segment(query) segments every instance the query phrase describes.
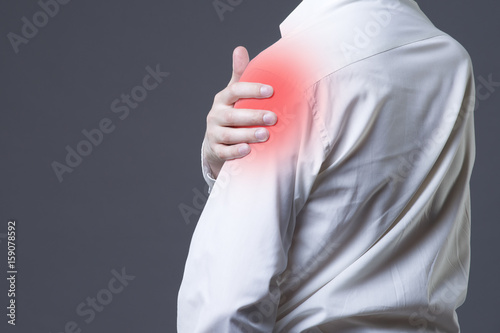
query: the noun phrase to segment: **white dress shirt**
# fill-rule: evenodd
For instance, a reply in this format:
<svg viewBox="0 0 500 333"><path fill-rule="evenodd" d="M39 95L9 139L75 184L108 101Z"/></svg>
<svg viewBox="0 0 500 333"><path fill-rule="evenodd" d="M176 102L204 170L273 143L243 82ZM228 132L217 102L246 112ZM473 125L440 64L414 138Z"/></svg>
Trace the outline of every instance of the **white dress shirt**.
<svg viewBox="0 0 500 333"><path fill-rule="evenodd" d="M467 52L452 38L435 27L412 0L304 0L280 26L282 38L254 58L240 80L271 84L276 90L272 98L239 100L234 107L268 109L278 113L278 124L269 127L270 137L266 143L252 144L252 152L244 158L227 161L214 184L207 164L203 161L204 176L212 190L194 232L178 297L178 333L323 332L460 332L455 309L464 302L468 282L470 251L470 211L469 182L475 155L473 122L474 86L471 63Z"/></svg>

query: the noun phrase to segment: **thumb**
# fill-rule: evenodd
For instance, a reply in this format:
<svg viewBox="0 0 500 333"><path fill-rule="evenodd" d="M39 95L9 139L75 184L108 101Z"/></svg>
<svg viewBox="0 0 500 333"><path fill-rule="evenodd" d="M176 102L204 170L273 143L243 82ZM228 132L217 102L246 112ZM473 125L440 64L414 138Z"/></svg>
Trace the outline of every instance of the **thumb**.
<svg viewBox="0 0 500 333"><path fill-rule="evenodd" d="M248 52L246 48L242 46L239 46L234 49L233 54L233 67L232 76L230 81L228 85L230 85L233 83L238 82L249 62L249 56Z"/></svg>

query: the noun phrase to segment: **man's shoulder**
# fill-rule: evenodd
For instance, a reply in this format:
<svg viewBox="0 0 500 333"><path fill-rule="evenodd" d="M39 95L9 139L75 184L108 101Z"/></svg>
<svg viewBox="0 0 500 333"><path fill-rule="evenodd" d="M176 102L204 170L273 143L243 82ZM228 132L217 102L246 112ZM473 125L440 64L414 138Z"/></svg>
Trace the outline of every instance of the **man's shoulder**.
<svg viewBox="0 0 500 333"><path fill-rule="evenodd" d="M263 75L278 81L291 89L298 89L302 90L308 87L313 80L313 74L318 63L315 59L316 55L311 51L311 47L303 41L299 39L280 39L262 51L255 57L250 62L241 79L253 76L257 73L261 76Z"/></svg>

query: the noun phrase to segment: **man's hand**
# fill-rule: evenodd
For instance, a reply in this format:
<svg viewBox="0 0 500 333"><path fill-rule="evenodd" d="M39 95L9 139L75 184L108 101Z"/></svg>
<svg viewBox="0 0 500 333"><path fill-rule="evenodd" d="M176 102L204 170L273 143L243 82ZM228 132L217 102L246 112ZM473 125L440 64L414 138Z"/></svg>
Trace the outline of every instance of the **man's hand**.
<svg viewBox="0 0 500 333"><path fill-rule="evenodd" d="M232 77L227 87L215 95L213 106L207 116L207 127L204 140L204 156L212 171L212 175L216 178L226 160L240 158L248 154L250 150L248 143L263 142L269 138L269 132L264 128L236 128L243 126L267 126L274 125L277 120L276 114L270 111L249 109L235 109L234 104L241 98L267 98L273 95L273 87L258 83L238 82L249 62L249 56L246 48L239 46L233 51L233 68Z"/></svg>

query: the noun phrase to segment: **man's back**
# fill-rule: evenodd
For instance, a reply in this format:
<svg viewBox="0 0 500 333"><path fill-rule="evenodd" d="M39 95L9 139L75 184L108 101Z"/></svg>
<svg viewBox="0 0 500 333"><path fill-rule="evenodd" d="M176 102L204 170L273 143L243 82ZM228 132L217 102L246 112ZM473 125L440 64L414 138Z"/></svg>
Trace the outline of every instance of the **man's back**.
<svg viewBox="0 0 500 333"><path fill-rule="evenodd" d="M474 90L470 61L466 52L455 40L433 27L412 0L394 1L304 1L280 26L283 38L254 59L241 79L279 85L291 93L280 96L276 87L276 100L241 100L237 107L272 108L286 128L270 130L271 136L251 162L229 160L223 168L240 167L227 184L216 189L216 196L209 199L194 236L180 298L191 305L180 309L192 313L196 323L189 332L204 332L203 327L220 332L370 332L404 331L459 332L454 310L464 301L469 269L469 180L474 158L473 118ZM237 205L251 199L259 212L239 215L237 210L222 210L221 204ZM207 243L237 237L241 229L240 248L231 242L216 248ZM220 279L200 287L193 276L202 272L207 280ZM227 232L212 232L208 223L222 224ZM295 59L285 66L275 61L289 56ZM228 214L228 222L212 221L218 215ZM255 196L261 180L267 194ZM227 266L222 274L216 260L223 260ZM201 269L202 253L209 253L208 260ZM238 255L243 264L231 260Z"/></svg>

